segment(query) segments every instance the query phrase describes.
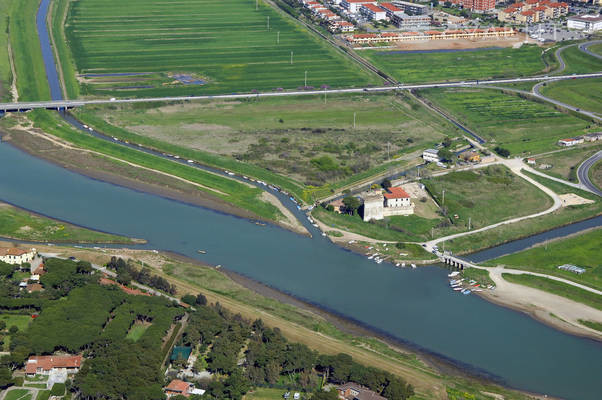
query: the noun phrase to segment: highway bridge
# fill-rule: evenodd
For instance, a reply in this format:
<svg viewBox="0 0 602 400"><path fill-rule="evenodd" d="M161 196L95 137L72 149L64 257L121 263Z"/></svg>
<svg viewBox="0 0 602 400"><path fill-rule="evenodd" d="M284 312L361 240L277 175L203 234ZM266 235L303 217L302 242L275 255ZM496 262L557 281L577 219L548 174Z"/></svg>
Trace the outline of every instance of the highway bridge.
<svg viewBox="0 0 602 400"><path fill-rule="evenodd" d="M46 109L62 111L87 105L102 104L119 104L153 102L184 101L223 99L237 99L267 97L279 97L324 94L364 93L379 92L446 87L458 87L525 82L547 82L571 79L597 78L602 77L602 72L597 73L551 76L542 76L521 78L486 80L461 81L440 83L409 85L392 85L380 87L371 87L340 89L308 90L298 91L254 93L189 96L155 97L122 99L113 98L109 99L75 100L62 100L0 103L0 112L21 112L36 109Z"/></svg>

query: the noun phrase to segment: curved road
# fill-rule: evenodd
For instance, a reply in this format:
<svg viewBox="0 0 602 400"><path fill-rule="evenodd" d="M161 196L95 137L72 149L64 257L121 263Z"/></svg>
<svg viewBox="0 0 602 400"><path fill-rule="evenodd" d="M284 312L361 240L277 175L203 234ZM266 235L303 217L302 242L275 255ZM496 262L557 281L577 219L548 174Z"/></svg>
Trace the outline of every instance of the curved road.
<svg viewBox="0 0 602 400"><path fill-rule="evenodd" d="M590 51L589 48L591 45L598 44L602 43L602 40L594 40L596 41L591 41L583 43L579 45L579 50L589 55L597 58L602 60L602 55L595 53Z"/></svg>
<svg viewBox="0 0 602 400"><path fill-rule="evenodd" d="M580 165L577 172L577 176L580 183L586 187L591 191L599 196L602 196L602 191L593 183L591 181L589 177L589 171L592 166L598 162L602 160L602 149L585 161Z"/></svg>

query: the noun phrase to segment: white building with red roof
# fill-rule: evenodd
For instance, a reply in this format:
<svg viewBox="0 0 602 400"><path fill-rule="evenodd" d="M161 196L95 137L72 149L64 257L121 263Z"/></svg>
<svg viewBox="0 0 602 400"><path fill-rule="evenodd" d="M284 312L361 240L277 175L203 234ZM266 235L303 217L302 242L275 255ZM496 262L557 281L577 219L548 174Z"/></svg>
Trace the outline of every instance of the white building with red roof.
<svg viewBox="0 0 602 400"><path fill-rule="evenodd" d="M348 12L353 14L358 13L362 5L371 4L375 6L377 5L377 1L365 0L342 0L340 4L342 8L346 9Z"/></svg>
<svg viewBox="0 0 602 400"><path fill-rule="evenodd" d="M201 389L196 389L192 383L186 382L178 379L174 379L164 388L167 398L179 395L186 397L188 397L193 394L198 395L203 395L206 391Z"/></svg>
<svg viewBox="0 0 602 400"><path fill-rule="evenodd" d="M410 195L401 187L389 187L384 193L380 190L367 192L362 196L364 208L363 213L363 221L377 220L381 220L388 216L407 215L413 214L415 205L411 201Z"/></svg>
<svg viewBox="0 0 602 400"><path fill-rule="evenodd" d="M77 373L81 367L82 359L81 355L51 355L47 356L30 356L25 365L25 372L27 376L34 376L38 374L43 375L48 375L54 372L65 372L69 374Z"/></svg>
<svg viewBox="0 0 602 400"><path fill-rule="evenodd" d="M360 12L370 20L378 21L387 19L387 14L386 10L382 8L372 4L363 4L360 9Z"/></svg>
<svg viewBox="0 0 602 400"><path fill-rule="evenodd" d="M31 249L27 250L16 248L0 248L0 261L10 264L21 264L31 262L35 256L36 253L36 249Z"/></svg>

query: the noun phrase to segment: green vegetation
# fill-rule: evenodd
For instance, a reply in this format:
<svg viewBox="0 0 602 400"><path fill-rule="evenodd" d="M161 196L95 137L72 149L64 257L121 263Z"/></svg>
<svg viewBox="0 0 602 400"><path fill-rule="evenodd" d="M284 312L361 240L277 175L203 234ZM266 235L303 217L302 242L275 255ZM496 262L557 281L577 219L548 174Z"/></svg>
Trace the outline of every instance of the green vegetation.
<svg viewBox="0 0 602 400"><path fill-rule="evenodd" d="M11 329L14 325L17 329L17 332L25 331L32 319L30 314L18 314L6 312L0 312L0 337L2 340L3 344L0 345L0 349L3 351L9 351L11 338L14 333L11 333ZM6 269L6 266L2 267Z"/></svg>
<svg viewBox="0 0 602 400"><path fill-rule="evenodd" d="M508 149L512 155L523 153L534 153L557 149L557 140L586 133L592 124L573 115L556 110L552 106L523 98L519 95L506 94L501 91L492 90L455 88L446 89L432 89L421 91L428 98L445 109L459 121L485 139L489 144L503 147Z"/></svg>
<svg viewBox="0 0 602 400"><path fill-rule="evenodd" d="M534 45L527 45L517 49L509 48L484 50L478 49L463 51L441 52L434 52L430 53L416 52L365 50L360 53L383 71L404 83L419 83L513 77L532 75L543 71L545 67L541 57L541 49Z"/></svg>
<svg viewBox="0 0 602 400"><path fill-rule="evenodd" d="M590 180L599 188L602 188L602 161L599 161L590 168L589 175Z"/></svg>
<svg viewBox="0 0 602 400"><path fill-rule="evenodd" d="M32 399L32 395L30 391L26 389L13 389L8 392L4 398L4 400L30 400Z"/></svg>
<svg viewBox="0 0 602 400"><path fill-rule="evenodd" d="M602 44L600 43L596 44L594 44L589 47L589 50L594 53L601 55L602 55Z"/></svg>
<svg viewBox="0 0 602 400"><path fill-rule="evenodd" d="M369 75L350 59L303 28L290 17L272 8L271 4L261 1L257 11L254 2L245 0L205 1L175 3L158 0L108 1L84 0L70 3L67 13L66 34L81 81L81 94L127 96L166 96L171 95L263 91L279 88L295 89L303 85L307 70L307 85L319 88L323 85L334 87L374 84L379 82L378 78ZM183 75L193 81L204 81L203 85L178 82L178 75ZM76 74L68 61L67 66L70 74ZM68 78L67 85L73 84L74 78Z"/></svg>
<svg viewBox="0 0 602 400"><path fill-rule="evenodd" d="M602 229L598 229L564 239L555 241L513 254L504 256L487 262L488 265L497 265L502 264L509 267L552 275L567 279L598 289L602 289L602 263L600 257L600 243L602 243ZM558 270L558 265L572 264L586 269L586 272L580 275L568 271Z"/></svg>
<svg viewBox="0 0 602 400"><path fill-rule="evenodd" d="M0 100L5 101L9 101L12 97L10 93L10 86L12 82L12 75L8 50L7 46L0 46ZM9 40L8 31L9 18L0 18L0 43L8 43ZM12 0L0 1L0 15L4 16L9 14Z"/></svg>
<svg viewBox="0 0 602 400"><path fill-rule="evenodd" d="M68 41L65 34L64 27L66 20L68 9L73 0L65 0L61 1L53 1L50 6L50 16L49 33L51 37L57 68L61 81L68 80L63 86L65 97L69 99L76 99L79 95L79 84L73 72L75 69L75 63L68 46Z"/></svg>
<svg viewBox="0 0 602 400"><path fill-rule="evenodd" d="M245 395L244 400L282 400L283 398L284 389L268 388L259 387L253 389Z"/></svg>
<svg viewBox="0 0 602 400"><path fill-rule="evenodd" d="M566 74L582 74L602 71L602 61L579 50L576 45L567 48L561 52L561 56L565 62L566 66L565 70L561 73Z"/></svg>
<svg viewBox="0 0 602 400"><path fill-rule="evenodd" d="M489 271L481 269L473 268L467 268L461 271L461 276L467 280L473 280L482 286L495 285L494 281L490 278Z"/></svg>
<svg viewBox="0 0 602 400"><path fill-rule="evenodd" d="M39 391L37 396L35 400L48 400L50 396L51 393L50 390L42 390L44 391Z"/></svg>
<svg viewBox="0 0 602 400"><path fill-rule="evenodd" d="M259 200L262 190L215 174L158 157L87 135L81 133L61 119L57 113L44 110L35 110L29 113L29 117L37 127L48 133L61 138L83 148L91 149L106 155L131 162L143 167L160 171L177 176L200 185L199 190L239 207L250 211L261 217L272 220L276 220L282 216L279 210L272 204Z"/></svg>
<svg viewBox="0 0 602 400"><path fill-rule="evenodd" d="M576 173L580 164L598 151L602 149L602 144L595 144L593 145L587 145L548 154L539 157L535 157L537 164L547 164L551 167L541 171L546 174L550 175L573 182L578 182ZM538 169L538 165L534 166Z"/></svg>
<svg viewBox="0 0 602 400"><path fill-rule="evenodd" d="M312 195L329 195L331 190L389 169L402 168L416 152L440 142L448 135L456 135L457 130L440 117L431 113L413 98L403 95L335 95L328 97L326 106L323 96L302 96L290 98L265 98L237 101L90 107L75 111L79 119L109 135L198 161L202 163L230 170L277 185L301 199L311 201ZM354 113L356 124L353 128Z"/></svg>
<svg viewBox="0 0 602 400"><path fill-rule="evenodd" d="M602 332L602 323L596 322L595 321L579 320L580 323L586 326L599 331Z"/></svg>
<svg viewBox="0 0 602 400"><path fill-rule="evenodd" d="M602 78L593 78L589 79L563 80L545 84L540 91L544 95L570 105L589 111L597 113L602 113ZM600 66L602 70L602 63Z"/></svg>
<svg viewBox="0 0 602 400"><path fill-rule="evenodd" d="M574 193L583 198L593 200L595 203L563 207L556 211L534 219L529 219L511 224L504 225L479 233L479 241L470 235L446 241L446 248L458 254L464 254L487 248L512 240L521 238L602 214L602 203L597 196L587 192L523 171L527 175L546 186L558 194Z"/></svg>
<svg viewBox="0 0 602 400"><path fill-rule="evenodd" d="M124 237L90 230L54 220L33 214L6 204L0 203L0 236L22 240L48 242L62 242L81 243L85 242L94 243L133 243L136 241Z"/></svg>
<svg viewBox="0 0 602 400"><path fill-rule="evenodd" d="M505 273L502 273L502 277L507 281L531 287L571 299L571 300L582 303L602 311L602 297L596 294L576 287L568 284L541 277L524 274L517 275Z"/></svg>
<svg viewBox="0 0 602 400"><path fill-rule="evenodd" d="M139 340L150 325L150 324L135 323L130 329L126 337L126 338L131 340L135 342Z"/></svg>

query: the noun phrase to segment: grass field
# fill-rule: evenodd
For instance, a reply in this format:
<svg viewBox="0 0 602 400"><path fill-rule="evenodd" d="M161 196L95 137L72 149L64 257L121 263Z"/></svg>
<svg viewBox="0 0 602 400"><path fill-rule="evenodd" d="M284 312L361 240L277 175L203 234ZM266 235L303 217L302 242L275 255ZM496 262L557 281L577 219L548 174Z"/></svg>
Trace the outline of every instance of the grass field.
<svg viewBox="0 0 602 400"><path fill-rule="evenodd" d="M445 109L462 123L485 139L490 146L498 145L508 149L514 155L521 153L534 153L558 149L556 141L566 136L571 137L587 132L591 123L571 115L558 111L551 106L494 90L464 89L450 89L432 89L421 91L425 96Z"/></svg>
<svg viewBox="0 0 602 400"><path fill-rule="evenodd" d="M602 161L599 161L591 167L589 173L590 179L598 188L602 188Z"/></svg>
<svg viewBox="0 0 602 400"><path fill-rule="evenodd" d="M596 294L570 285L565 283L556 281L541 277L523 274L517 275L502 273L502 277L507 281L531 287L565 297L570 299L587 305L602 311L602 297Z"/></svg>
<svg viewBox="0 0 602 400"><path fill-rule="evenodd" d="M594 72L598 72L602 70L602 61L579 50L577 46L571 46L562 51L561 56L565 62L566 67L562 74L581 74Z"/></svg>
<svg viewBox="0 0 602 400"><path fill-rule="evenodd" d="M245 400L282 400L284 394L288 390L273 388L262 388L258 387L253 389L242 398Z"/></svg>
<svg viewBox="0 0 602 400"><path fill-rule="evenodd" d="M513 268L557 276L567 279L598 289L602 289L602 260L600 256L600 245L602 241L602 228L565 239L558 240L517 253L501 257L487 262L488 265L503 265ZM571 272L560 270L556 267L564 264L572 264L586 269L586 272L580 275Z"/></svg>
<svg viewBox="0 0 602 400"><path fill-rule="evenodd" d="M535 157L537 164L547 164L552 167L541 172L574 182L577 182L576 172L580 164L598 151L602 149L602 144L596 144L595 141L593 145L582 145L576 148L556 152L539 157Z"/></svg>
<svg viewBox="0 0 602 400"><path fill-rule="evenodd" d="M307 86L322 87L360 86L379 83L380 79L365 72L347 57L305 30L290 17L260 0L257 11L253 0L214 0L167 2L160 0L133 0L126 2L118 0L82 0L71 3L67 12L66 35L75 61L82 94L130 96L244 92L273 90L277 88L294 89L305 85L305 71L307 71ZM204 83L184 84L181 78Z"/></svg>
<svg viewBox="0 0 602 400"><path fill-rule="evenodd" d="M130 329L126 336L126 338L131 340L135 342L139 340L147 329L149 328L150 324L147 324L135 323Z"/></svg>
<svg viewBox="0 0 602 400"><path fill-rule="evenodd" d="M0 100L5 101L9 101L12 97L10 93L10 87L12 80L12 76L9 59L8 48L5 44L0 47ZM0 43L7 44L9 39L8 31L9 18L0 18ZM0 15L9 15L11 5L13 0L0 0Z"/></svg>
<svg viewBox="0 0 602 400"><path fill-rule="evenodd" d="M548 84L541 89L541 93L547 96L567 104L589 111L602 114L602 78L597 78L593 79L588 79L564 80L555 82ZM599 67L602 69L602 65Z"/></svg>
<svg viewBox="0 0 602 400"><path fill-rule="evenodd" d="M594 204L564 207L554 212L535 219L530 219L511 224L501 226L479 233L477 241L471 236L460 237L446 242L445 248L459 254L472 252L497 245L512 240L525 237L561 226L602 214L602 202L596 195L523 171L527 175L546 186L558 194L574 193L584 198L594 200Z"/></svg>
<svg viewBox="0 0 602 400"><path fill-rule="evenodd" d="M0 313L0 321L4 321L6 324L5 332L2 332L0 335L4 340L4 345L0 347L4 351L8 351L10 344L10 335L8 334L8 330L12 326L17 326L20 332L26 329L32 319L30 315L15 314L7 313Z"/></svg>
<svg viewBox="0 0 602 400"><path fill-rule="evenodd" d="M536 46L523 46L519 49L506 48L502 49L483 50L479 49L467 51L419 53L371 50L363 50L360 54L369 60L380 69L404 83L418 83L481 79L526 76L541 72L546 68L541 56L542 50Z"/></svg>
<svg viewBox="0 0 602 400"><path fill-rule="evenodd" d="M134 241L125 237L94 231L35 215L23 210L18 209L7 204L0 203L0 236L22 240L48 242L64 242L79 243L83 242L96 243L133 243Z"/></svg>
<svg viewBox="0 0 602 400"><path fill-rule="evenodd" d="M589 49L590 51L600 55L602 55L602 43L598 43L600 44L595 44L590 46Z"/></svg>
<svg viewBox="0 0 602 400"><path fill-rule="evenodd" d="M26 389L13 389L9 391L8 391L4 398L4 400L30 400L32 399L32 395L30 391Z"/></svg>
<svg viewBox="0 0 602 400"><path fill-rule="evenodd" d="M408 160L408 155L442 141L444 137L457 135L455 128L410 97L387 95L334 95L324 100L324 96L303 96L291 98L267 98L254 100L171 104L159 104L147 106L89 107L75 112L78 118L112 136L178 154L213 165L230 168L237 160L259 168L244 170L240 173L252 175L260 168L285 176L276 180L274 176L267 176L266 180L284 187L294 193L290 186L303 187L299 184L318 186L340 182L392 160ZM325 157L333 161L332 165L323 165L317 162ZM220 156L235 159L229 162L218 160Z"/></svg>

